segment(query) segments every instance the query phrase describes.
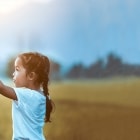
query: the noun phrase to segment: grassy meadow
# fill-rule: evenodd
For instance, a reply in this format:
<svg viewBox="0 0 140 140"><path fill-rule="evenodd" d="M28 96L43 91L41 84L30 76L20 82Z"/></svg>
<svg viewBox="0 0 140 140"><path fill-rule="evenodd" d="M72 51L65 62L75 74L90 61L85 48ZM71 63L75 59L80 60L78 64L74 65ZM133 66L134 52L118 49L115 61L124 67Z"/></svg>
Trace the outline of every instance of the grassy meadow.
<svg viewBox="0 0 140 140"><path fill-rule="evenodd" d="M44 133L48 140L140 140L140 79L131 77L129 78L119 78L98 80L86 81L78 81L52 82L49 87L51 96L54 102L56 107L54 112L52 115L52 123L47 123L44 127ZM1 110L0 119L0 140L11 140L12 134L11 109L11 101L4 97L0 96L0 112Z"/></svg>

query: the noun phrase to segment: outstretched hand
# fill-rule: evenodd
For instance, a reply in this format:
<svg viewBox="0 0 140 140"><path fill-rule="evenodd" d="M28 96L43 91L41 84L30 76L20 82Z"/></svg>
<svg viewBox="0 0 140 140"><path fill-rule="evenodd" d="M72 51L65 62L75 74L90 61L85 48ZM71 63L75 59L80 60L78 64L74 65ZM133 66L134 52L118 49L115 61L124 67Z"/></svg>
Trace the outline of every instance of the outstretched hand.
<svg viewBox="0 0 140 140"><path fill-rule="evenodd" d="M0 94L8 98L15 100L17 100L17 97L15 92L13 88L8 86L4 85L2 81L0 79Z"/></svg>

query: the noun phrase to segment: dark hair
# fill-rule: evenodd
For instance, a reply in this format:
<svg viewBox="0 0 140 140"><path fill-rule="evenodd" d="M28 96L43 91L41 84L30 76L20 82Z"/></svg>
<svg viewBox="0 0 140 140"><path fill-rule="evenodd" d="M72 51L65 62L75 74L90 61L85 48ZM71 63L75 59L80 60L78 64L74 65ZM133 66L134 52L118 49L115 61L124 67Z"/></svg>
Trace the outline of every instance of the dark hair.
<svg viewBox="0 0 140 140"><path fill-rule="evenodd" d="M53 103L51 99L50 98L48 89L49 75L50 67L50 63L48 57L42 54L35 52L30 52L26 53L23 53L18 56L21 59L23 67L26 69L26 73L29 74L32 72L35 72L37 76L37 78L35 82L39 82L37 83L42 84L43 91L45 96L46 96L46 109L45 122L51 122L50 119L50 115L52 111L53 107Z"/></svg>

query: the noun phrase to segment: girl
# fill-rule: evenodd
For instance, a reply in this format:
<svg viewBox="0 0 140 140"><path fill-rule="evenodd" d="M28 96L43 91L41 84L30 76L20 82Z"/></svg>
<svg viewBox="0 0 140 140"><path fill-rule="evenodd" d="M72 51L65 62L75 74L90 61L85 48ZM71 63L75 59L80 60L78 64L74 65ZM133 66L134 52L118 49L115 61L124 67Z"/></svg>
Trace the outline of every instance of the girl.
<svg viewBox="0 0 140 140"><path fill-rule="evenodd" d="M5 85L0 81L0 94L7 97L11 99L13 99L12 106L12 110L13 130L13 136L12 140L45 140L45 138L43 134L43 130L44 122L50 122L50 114L52 111L52 102L50 98L48 90L49 72L50 66L49 59L45 56L39 53L28 52L30 53L25 53L21 54L16 58L15 63L15 70L13 74L13 81L15 85L15 88L10 87Z"/></svg>

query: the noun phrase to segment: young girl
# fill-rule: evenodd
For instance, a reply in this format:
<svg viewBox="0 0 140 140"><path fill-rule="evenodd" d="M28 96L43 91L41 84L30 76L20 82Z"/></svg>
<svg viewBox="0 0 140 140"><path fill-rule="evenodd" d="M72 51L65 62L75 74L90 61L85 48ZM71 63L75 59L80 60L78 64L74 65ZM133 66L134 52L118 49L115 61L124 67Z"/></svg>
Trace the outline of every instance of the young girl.
<svg viewBox="0 0 140 140"><path fill-rule="evenodd" d="M49 95L48 88L48 84L49 78L48 78L50 66L49 59L45 56L39 53L38 53L28 52L30 53L25 53L21 54L16 58L15 63L15 70L13 74L13 81L15 85L15 88L10 87L5 85L0 81L0 94L9 98L13 100L12 104L12 108L13 130L13 136L12 140L45 140L45 138L43 134L43 130L44 122L50 122L50 114L52 111L52 102Z"/></svg>

